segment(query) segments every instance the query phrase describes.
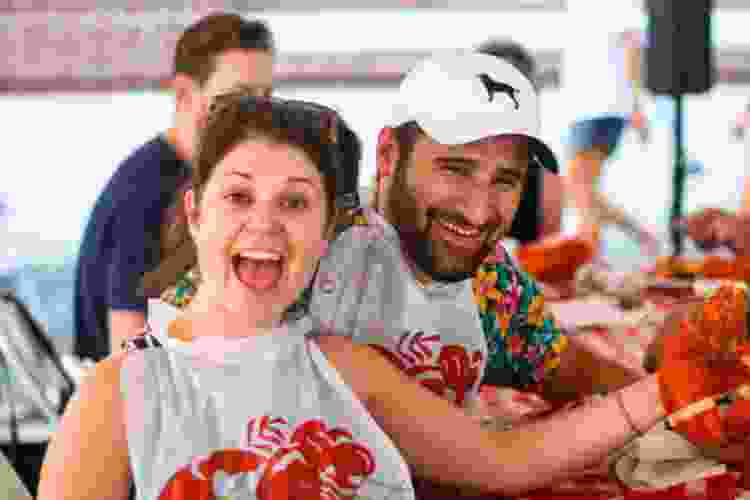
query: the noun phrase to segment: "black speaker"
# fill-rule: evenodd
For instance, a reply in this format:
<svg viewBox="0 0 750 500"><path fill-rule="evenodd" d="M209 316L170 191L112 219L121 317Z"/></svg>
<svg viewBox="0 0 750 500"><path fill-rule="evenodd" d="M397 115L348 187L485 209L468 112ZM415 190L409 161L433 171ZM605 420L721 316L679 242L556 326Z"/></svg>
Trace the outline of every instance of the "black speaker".
<svg viewBox="0 0 750 500"><path fill-rule="evenodd" d="M715 71L711 38L711 13L713 6L713 0L647 0L646 7L649 18L648 39L645 58L645 85L652 93L672 96L705 93L713 86L715 79Z"/></svg>

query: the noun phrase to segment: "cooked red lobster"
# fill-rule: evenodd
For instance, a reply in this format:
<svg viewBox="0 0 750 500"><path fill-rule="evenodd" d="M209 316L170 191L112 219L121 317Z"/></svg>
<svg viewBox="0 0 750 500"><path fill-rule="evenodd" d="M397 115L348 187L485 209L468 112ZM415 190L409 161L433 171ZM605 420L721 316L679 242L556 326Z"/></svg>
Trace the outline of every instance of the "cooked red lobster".
<svg viewBox="0 0 750 500"><path fill-rule="evenodd" d="M747 291L745 287L732 284L724 284L705 301L696 306L680 323L679 332L663 339L663 363L659 372L662 401L669 415L709 396L724 394L750 382L750 369L741 361L744 355L750 355L750 339L748 335L747 312ZM715 404L705 411L676 423L674 429L695 444L702 447L724 444L729 431L736 432L735 427L748 419L741 416L750 409L745 402L735 402L725 419Z"/></svg>
<svg viewBox="0 0 750 500"><path fill-rule="evenodd" d="M515 255L523 269L538 280L547 283L561 283L573 280L578 269L593 259L595 250L592 244L584 239L572 236L550 238L517 247Z"/></svg>

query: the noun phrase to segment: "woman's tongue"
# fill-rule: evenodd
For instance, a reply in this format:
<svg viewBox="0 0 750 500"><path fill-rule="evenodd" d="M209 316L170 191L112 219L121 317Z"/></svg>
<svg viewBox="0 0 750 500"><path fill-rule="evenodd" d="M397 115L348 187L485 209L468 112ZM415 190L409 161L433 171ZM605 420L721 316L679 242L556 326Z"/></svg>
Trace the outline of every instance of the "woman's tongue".
<svg viewBox="0 0 750 500"><path fill-rule="evenodd" d="M276 286L281 276L282 269L281 260L261 259L238 257L235 262L235 270L239 280L246 286L257 291L266 291Z"/></svg>

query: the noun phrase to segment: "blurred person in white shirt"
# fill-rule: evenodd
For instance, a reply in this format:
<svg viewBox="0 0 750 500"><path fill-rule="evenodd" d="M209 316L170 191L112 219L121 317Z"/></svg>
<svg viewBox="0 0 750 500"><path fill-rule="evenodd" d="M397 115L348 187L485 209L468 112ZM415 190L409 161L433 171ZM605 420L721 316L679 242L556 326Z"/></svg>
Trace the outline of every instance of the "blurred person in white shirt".
<svg viewBox="0 0 750 500"><path fill-rule="evenodd" d="M590 241L597 248L601 248L601 231L605 225L616 225L636 240L646 254L655 255L660 250L656 238L643 224L621 207L617 206L602 193L599 184L605 164L611 159L621 142L624 131L629 127L635 128L644 142L648 139L647 123L642 111L640 81L642 34L639 30L628 28L638 23L616 11L610 3L581 0L568 0L569 25L572 31L566 43L563 70L564 91L568 99L572 123L567 140L567 170L565 178L568 201L576 210L576 233ZM607 24L607 19L617 19L618 25ZM600 23L588 21L595 19Z"/></svg>

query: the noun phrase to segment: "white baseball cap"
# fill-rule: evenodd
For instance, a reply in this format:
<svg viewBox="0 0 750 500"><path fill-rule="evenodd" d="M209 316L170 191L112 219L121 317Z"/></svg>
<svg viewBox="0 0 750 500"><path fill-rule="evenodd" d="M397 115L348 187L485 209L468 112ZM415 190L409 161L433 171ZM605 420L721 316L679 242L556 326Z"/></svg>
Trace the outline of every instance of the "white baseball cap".
<svg viewBox="0 0 750 500"><path fill-rule="evenodd" d="M558 172L558 164L552 151L540 138L539 98L531 82L513 65L494 56L466 50L437 53L419 62L402 80L390 119L386 125L394 128L414 120L430 138L442 144L464 144L499 135L522 135L529 138L532 158L539 164L554 172Z"/></svg>

